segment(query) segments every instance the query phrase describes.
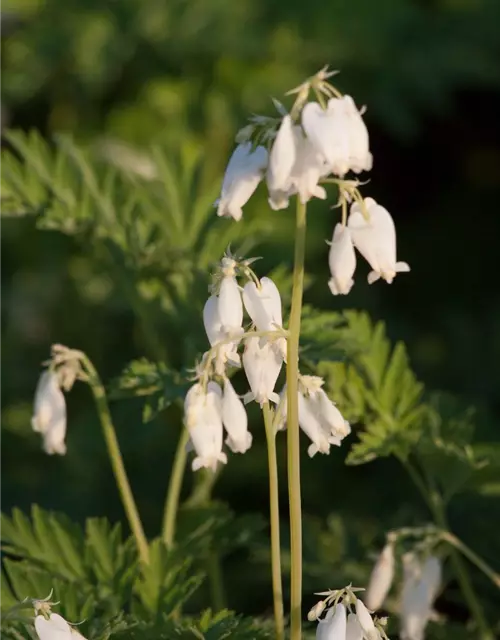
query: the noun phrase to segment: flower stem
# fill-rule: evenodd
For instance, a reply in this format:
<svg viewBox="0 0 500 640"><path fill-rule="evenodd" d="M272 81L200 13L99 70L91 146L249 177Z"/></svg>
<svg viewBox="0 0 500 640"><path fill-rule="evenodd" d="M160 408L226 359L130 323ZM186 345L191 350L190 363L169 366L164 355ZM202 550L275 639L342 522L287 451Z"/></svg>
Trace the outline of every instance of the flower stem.
<svg viewBox="0 0 500 640"><path fill-rule="evenodd" d="M182 429L175 454L169 482L165 504L162 533L162 538L168 549L173 546L175 538L175 529L181 489L187 458L187 453L186 448L189 438L189 432L184 426Z"/></svg>
<svg viewBox="0 0 500 640"><path fill-rule="evenodd" d="M299 427L298 416L298 373L299 343L304 276L304 265L306 226L306 206L297 198L294 263L292 299L289 326L289 337L287 343L287 425L288 471L288 485L290 517L291 555L291 617L290 640L301 640L302 566L302 525L301 500Z"/></svg>
<svg viewBox="0 0 500 640"><path fill-rule="evenodd" d="M88 381L93 394L112 468L130 528L135 538L141 562L145 564L149 564L149 548L138 511L130 486L110 412L104 388L97 371L87 356L83 356L82 363L88 375Z"/></svg>
<svg viewBox="0 0 500 640"><path fill-rule="evenodd" d="M456 548L452 547L450 555L454 571L464 598L471 613L474 617L477 625L480 640L493 640L494 637L485 618L483 610L471 584L468 573ZM429 495L430 506L437 525L444 530L448 532L449 528L442 498L437 489L431 489Z"/></svg>
<svg viewBox="0 0 500 640"><path fill-rule="evenodd" d="M271 541L272 582L276 637L277 640L284 640L284 612L281 567L280 532L279 509L278 476L276 449L276 436L273 424L273 416L267 401L263 407L263 412L267 442L269 477L270 511Z"/></svg>
<svg viewBox="0 0 500 640"><path fill-rule="evenodd" d="M448 531L442 531L442 538L458 550L472 563L480 570L494 583L497 588L500 588L500 575L496 572L479 556L456 536Z"/></svg>

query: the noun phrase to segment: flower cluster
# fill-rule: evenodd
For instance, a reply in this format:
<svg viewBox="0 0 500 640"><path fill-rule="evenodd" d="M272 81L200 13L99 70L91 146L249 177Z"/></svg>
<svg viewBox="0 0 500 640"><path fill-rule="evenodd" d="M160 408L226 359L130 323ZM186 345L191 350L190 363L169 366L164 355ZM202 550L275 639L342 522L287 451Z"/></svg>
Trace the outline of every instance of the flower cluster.
<svg viewBox="0 0 500 640"><path fill-rule="evenodd" d="M354 593L360 590L349 586L344 589L324 592L316 594L326 596L324 600L319 601L310 611L308 615L309 621L318 620L316 635L317 640L377 640L388 639L384 629L387 623L387 618L373 618L371 613L362 601ZM319 617L326 611L324 618Z"/></svg>
<svg viewBox="0 0 500 640"><path fill-rule="evenodd" d="M251 260L239 261L229 255L225 255L215 276L212 292L205 305L203 313L204 325L211 347L204 355L196 370L195 382L185 397L185 423L190 435L191 445L196 454L192 464L193 471L203 467L215 470L219 463L227 464L227 455L223 452L224 428L227 434L225 443L233 453L245 453L252 445L252 435L248 430L248 421L244 404L255 400L261 407L270 402L277 407L274 416L274 430L284 429L286 424L286 385L279 395L275 389L286 355L287 347L286 332L283 328L281 296L272 278L264 277L260 281L250 268ZM312 376L299 376L299 424L313 443L309 448L309 456L318 452L329 453L331 443L338 446L350 430L349 425L322 389L323 379ZM250 390L240 399L229 378L232 369L243 366ZM251 321L246 331L243 326L245 311ZM238 282L238 277L246 280L242 287Z"/></svg>
<svg viewBox="0 0 500 640"><path fill-rule="evenodd" d="M33 430L41 434L43 438L43 450L50 455L57 454L66 455L66 446L65 441L67 422L65 397L63 391L69 391L77 378L82 380L83 376L80 363L81 352L55 344L52 348L52 359L48 362L49 368L42 373L39 379L35 394L33 415L31 421Z"/></svg>
<svg viewBox="0 0 500 640"><path fill-rule="evenodd" d="M406 640L423 640L426 626L433 614L432 607L440 587L442 570L440 559L436 556L428 553L420 557L416 552L409 552L402 555L403 573L403 581L399 605L399 610L401 625L401 639ZM394 532L388 536L388 542L380 554L373 569L367 590L365 600L367 606L374 610L378 609L383 605L393 583L395 572L395 561L394 548L398 533Z"/></svg>
<svg viewBox="0 0 500 640"><path fill-rule="evenodd" d="M347 180L343 177L350 171L357 173L371 170L373 159L369 147L368 131L362 117L363 110L357 108L351 96L342 94L326 80L333 74L324 69L290 93L298 93L297 98L289 114L276 100L281 118L254 116L249 124L240 131L236 138L238 143L227 165L220 197L216 203L218 215L241 220L243 207L253 194L261 180L266 177L270 206L274 210L288 208L290 196L296 195L303 204L313 198L326 199L326 190L320 183L336 183L339 190L339 204L342 208L342 222L335 226L329 257L331 276L328 286L334 295L349 293L354 283L353 278L356 267L355 247L372 268L367 278L370 284L381 278L390 284L398 272L410 271L408 264L396 260L396 236L394 223L388 211L371 198L363 199L358 188L360 184L357 180ZM317 101L308 101L311 90L316 95ZM347 221L347 204L351 203L349 217Z"/></svg>

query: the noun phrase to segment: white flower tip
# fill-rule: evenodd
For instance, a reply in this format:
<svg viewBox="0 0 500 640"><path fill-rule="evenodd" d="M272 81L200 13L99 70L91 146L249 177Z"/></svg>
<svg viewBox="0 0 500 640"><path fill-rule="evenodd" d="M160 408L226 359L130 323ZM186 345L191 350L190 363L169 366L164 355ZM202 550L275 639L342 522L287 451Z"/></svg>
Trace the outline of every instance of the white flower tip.
<svg viewBox="0 0 500 640"><path fill-rule="evenodd" d="M381 274L375 271L371 271L368 275L367 280L369 284L372 284L381 278Z"/></svg>
<svg viewBox="0 0 500 640"><path fill-rule="evenodd" d="M201 456L195 457L192 463L192 470L196 471L202 468L210 469L215 473L219 461L223 464L227 464L227 455L222 452L215 456L203 457Z"/></svg>
<svg viewBox="0 0 500 640"><path fill-rule="evenodd" d="M410 272L410 266L405 262L397 262L396 265L396 272Z"/></svg>
<svg viewBox="0 0 500 640"><path fill-rule="evenodd" d="M354 284L353 278L346 282L338 282L335 278L331 278L328 282L328 285L332 294L335 295L347 295L352 288Z"/></svg>
<svg viewBox="0 0 500 640"><path fill-rule="evenodd" d="M226 443L233 453L239 453L243 454L252 446L253 437L251 433L247 431L245 434L243 439L234 439L229 436L226 439Z"/></svg>

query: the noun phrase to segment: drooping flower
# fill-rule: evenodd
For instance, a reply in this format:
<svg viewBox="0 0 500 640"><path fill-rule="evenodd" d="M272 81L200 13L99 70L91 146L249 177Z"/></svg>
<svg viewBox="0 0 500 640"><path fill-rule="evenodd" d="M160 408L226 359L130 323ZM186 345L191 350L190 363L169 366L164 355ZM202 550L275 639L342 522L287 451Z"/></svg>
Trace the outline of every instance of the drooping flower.
<svg viewBox="0 0 500 640"><path fill-rule="evenodd" d="M281 299L279 291L272 279L264 276L260 281L260 288L253 281L247 282L243 289L243 301L248 314L254 323L258 331L275 331L282 328L282 316ZM286 359L286 339L282 337L274 341L283 358ZM261 345L270 338L268 337L261 340Z"/></svg>
<svg viewBox="0 0 500 640"><path fill-rule="evenodd" d="M377 610L382 606L393 582L395 566L394 547L392 543L387 543L380 554L372 571L366 593L364 598L368 608L372 610Z"/></svg>
<svg viewBox="0 0 500 640"><path fill-rule="evenodd" d="M319 620L316 630L316 640L345 640L347 627L346 609L342 602L329 609L324 619Z"/></svg>
<svg viewBox="0 0 500 640"><path fill-rule="evenodd" d="M372 169L372 156L369 150L369 142L367 130L360 113L351 97L346 95L341 98L330 98L325 110L316 102L306 104L302 113L302 123L306 134L315 148L322 156L328 164L331 171L336 175L343 176L350 170L357 172Z"/></svg>
<svg viewBox="0 0 500 640"><path fill-rule="evenodd" d="M248 430L248 420L246 411L242 402L233 387L229 379L225 378L222 400L222 420L228 436L225 442L234 453L244 453L251 447L252 441L252 435Z"/></svg>
<svg viewBox="0 0 500 640"><path fill-rule="evenodd" d="M367 277L370 284L381 278L390 284L398 272L410 272L410 266L404 262L396 262L396 234L393 219L387 210L371 198L366 198L364 202L368 216L368 220L364 218L361 206L358 202L352 203L348 221L348 225L354 245L371 266L372 270Z"/></svg>
<svg viewBox="0 0 500 640"><path fill-rule="evenodd" d="M263 176L268 160L267 150L260 145L253 149L250 141L237 146L232 155L227 166L223 181L220 199L215 203L218 207L217 216L233 217L238 222L242 216L242 209L256 189Z"/></svg>
<svg viewBox="0 0 500 640"><path fill-rule="evenodd" d="M330 445L340 446L342 439L350 433L350 426L321 387L325 383L322 378L315 376L299 376L299 396L298 400L299 412L299 422L302 429L309 437L313 443L308 449L308 453L311 458L317 453L329 453Z"/></svg>
<svg viewBox="0 0 500 640"><path fill-rule="evenodd" d="M66 433L66 405L64 395L60 387L58 377L55 372L48 370L41 374L35 393L34 407L34 411L31 423L34 431L41 433L44 441L43 445L45 452L50 455L55 454L64 455L66 452L65 437Z"/></svg>
<svg viewBox="0 0 500 640"><path fill-rule="evenodd" d="M223 329L219 314L219 301L217 296L212 295L207 301L204 307L203 314L204 325L210 344L212 347L229 337ZM220 345L217 351L217 357L215 363L215 370L220 375L224 375L226 364L235 367L239 367L241 363L237 349L240 338L236 338L235 341ZM236 333L236 336L242 333L243 329Z"/></svg>
<svg viewBox="0 0 500 640"><path fill-rule="evenodd" d="M243 320L243 305L240 291L236 280L235 273L236 262L232 258L224 257L222 261L222 269L223 277L220 283L218 299L218 309L219 315L222 325L222 330L227 334L232 334L240 332Z"/></svg>
<svg viewBox="0 0 500 640"><path fill-rule="evenodd" d="M332 172L337 175L342 176L349 170L350 162L349 143L348 120L341 100L332 97L325 110L317 102L310 102L306 104L302 112L302 123L305 133L312 144L328 164Z"/></svg>
<svg viewBox="0 0 500 640"><path fill-rule="evenodd" d="M187 393L184 404L185 410L185 423L190 435L191 441L196 454L192 464L193 472L203 467L216 470L218 462L227 463L227 455L222 452L223 438L222 407L222 392L218 384L209 381L205 390L202 384L198 383L194 384Z"/></svg>
<svg viewBox="0 0 500 640"><path fill-rule="evenodd" d="M438 592L441 580L441 563L436 557L430 556L422 565L414 554L409 553L403 556L403 587L401 601L401 637L405 640L423 640L426 626L432 614L432 606Z"/></svg>
<svg viewBox="0 0 500 640"><path fill-rule="evenodd" d="M262 406L266 402L270 400L276 403L279 401L279 395L273 391L283 363L283 358L273 344L266 339L263 345L258 337L252 337L245 340L245 349L242 357L244 369L250 386L251 392L245 396L245 401L254 400Z"/></svg>
<svg viewBox="0 0 500 640"><path fill-rule="evenodd" d="M381 636L368 610L362 601L358 598L356 601L356 616L363 633L364 640L380 640Z"/></svg>
<svg viewBox="0 0 500 640"><path fill-rule="evenodd" d="M290 115L286 114L283 118L277 133L269 157L269 162L267 170L267 182L270 195L270 203L273 208L280 208L279 206L275 207L273 205L279 204L285 197L287 202L289 198L285 195L290 191L290 176L295 162L296 154L296 148L293 123Z"/></svg>
<svg viewBox="0 0 500 640"><path fill-rule="evenodd" d="M352 242L350 230L339 223L335 227L332 241L329 253L329 264L332 278L327 282L333 295L344 294L344 295L349 293L354 283L353 277L356 266L356 259L354 247Z"/></svg>
<svg viewBox="0 0 500 640"><path fill-rule="evenodd" d="M318 452L328 454L331 445L340 446L342 439L350 433L351 429L349 424L332 402L321 387L325 383L322 378L315 376L301 376L299 377L298 412L299 425L312 442L308 449L308 453L311 458ZM286 428L287 412L287 389L286 384L280 394L276 419L276 430Z"/></svg>
<svg viewBox="0 0 500 640"><path fill-rule="evenodd" d="M37 634L40 640L85 640L85 638L75 629L69 625L69 624L63 617L56 613L50 613L48 618L40 614L35 617L34 625Z"/></svg>

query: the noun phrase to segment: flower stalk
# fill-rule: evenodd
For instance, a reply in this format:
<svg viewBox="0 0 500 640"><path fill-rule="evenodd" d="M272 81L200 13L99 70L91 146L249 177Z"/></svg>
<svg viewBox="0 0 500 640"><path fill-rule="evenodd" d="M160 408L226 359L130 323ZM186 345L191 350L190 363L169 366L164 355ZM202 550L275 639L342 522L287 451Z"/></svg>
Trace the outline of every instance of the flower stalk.
<svg viewBox="0 0 500 640"><path fill-rule="evenodd" d="M102 429L112 468L123 505L131 530L135 538L140 559L143 564L149 564L149 548L137 507L132 492L125 468L104 388L99 375L93 364L86 355L82 354L81 359L83 367L88 376L88 383L91 388Z"/></svg>
<svg viewBox="0 0 500 640"><path fill-rule="evenodd" d="M306 205L297 198L294 260L292 297L287 346L287 366L286 370L287 384L287 411L288 487L290 515L291 553L291 617L290 636L291 640L300 640L301 636L302 571L302 524L301 501L299 428L298 413L298 379L299 343L304 275L305 240L306 236Z"/></svg>
<svg viewBox="0 0 500 640"><path fill-rule="evenodd" d="M179 439L170 476L165 505L162 532L162 538L167 548L172 548L175 540L175 533L180 494L187 460L187 444L189 440L189 431L183 426Z"/></svg>
<svg viewBox="0 0 500 640"><path fill-rule="evenodd" d="M276 640L284 640L284 611L281 566L280 535L279 507L278 474L276 448L276 435L274 425L273 414L267 401L263 406L263 413L267 442L269 477L270 514L271 536L271 554L273 598L276 636Z"/></svg>

